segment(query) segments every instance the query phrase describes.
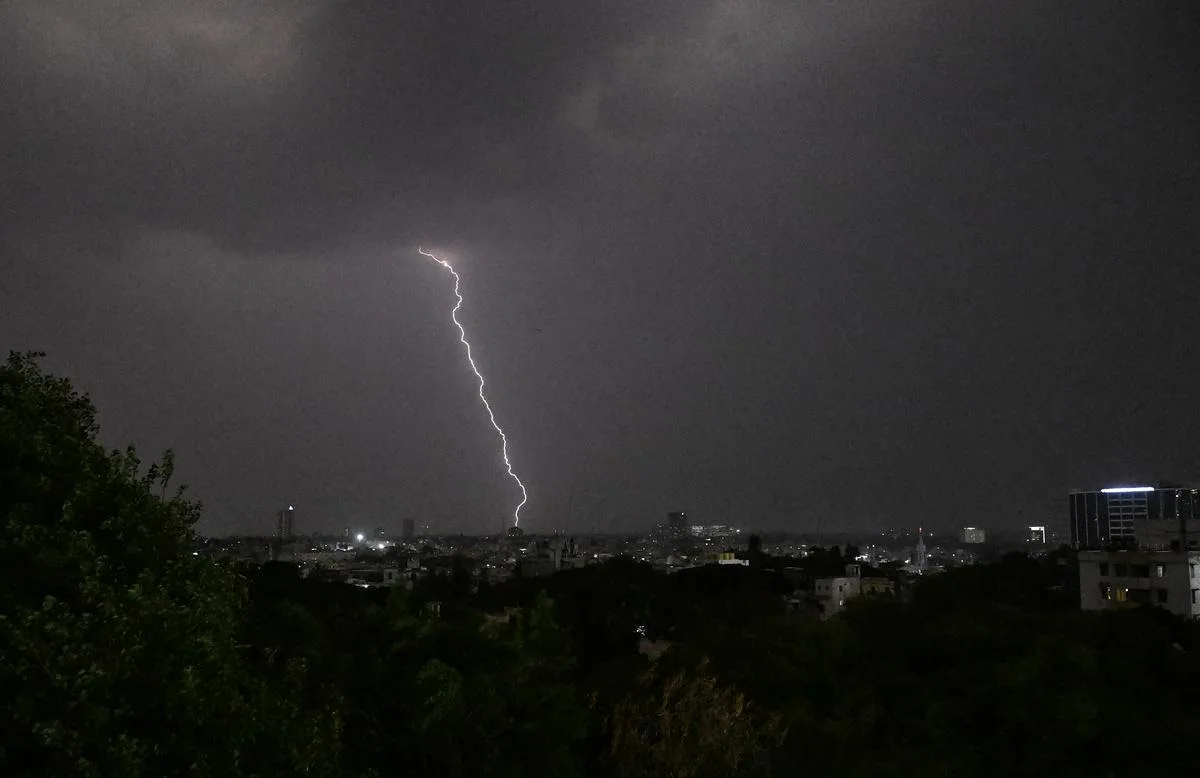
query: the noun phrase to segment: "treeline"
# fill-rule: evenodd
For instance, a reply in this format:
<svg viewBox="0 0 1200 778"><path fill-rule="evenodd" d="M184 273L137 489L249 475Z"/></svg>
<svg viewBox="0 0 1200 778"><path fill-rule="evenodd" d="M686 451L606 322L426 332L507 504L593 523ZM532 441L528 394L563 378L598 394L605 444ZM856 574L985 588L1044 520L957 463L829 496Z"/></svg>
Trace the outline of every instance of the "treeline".
<svg viewBox="0 0 1200 778"><path fill-rule="evenodd" d="M1064 592L1064 560L1014 557L929 578L902 598L864 599L830 622L783 608L790 584L781 569L801 563L758 557L751 568L697 568L666 577L628 559L473 591L459 575L436 580L416 590L368 590L304 579L286 565L228 568L191 556L189 543L199 509L170 488L172 461L143 466L131 452L109 453L96 443L95 409L66 382L44 374L31 355L15 355L0 368L0 717L0 776L738 776L1136 776L1190 764L1200 678L1200 639L1194 626L1152 609L1084 615ZM833 573L853 550L818 554L810 573ZM664 650L655 661L638 650L644 635Z"/></svg>

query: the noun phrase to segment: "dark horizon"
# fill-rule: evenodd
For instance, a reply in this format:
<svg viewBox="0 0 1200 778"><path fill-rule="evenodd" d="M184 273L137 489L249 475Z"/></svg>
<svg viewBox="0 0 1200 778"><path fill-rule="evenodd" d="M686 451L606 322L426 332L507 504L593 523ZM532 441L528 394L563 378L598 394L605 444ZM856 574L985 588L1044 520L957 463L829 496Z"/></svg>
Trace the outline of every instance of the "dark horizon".
<svg viewBox="0 0 1200 778"><path fill-rule="evenodd" d="M0 345L49 353L43 365L94 397L106 445L177 453L177 476L206 507L198 530L216 535L268 532L279 506L297 505L297 532L399 525L404 516L470 533L494 533L517 500L449 318L454 287L416 248L443 251L463 277L463 319L530 502L521 515L534 532L563 520L636 533L683 505L700 521L803 532L974 525L1012 530L1065 516L1067 492L1119 483L1200 482L1195 405L1200 171L1200 14L1195 3L1100 0L814 4L756 0L654 5L618 0L597 11L536 1L517 14L492 6L265 0L224 9L189 1L122 14L106 3L59 0L0 8L0 132L10 143L0 190Z"/></svg>

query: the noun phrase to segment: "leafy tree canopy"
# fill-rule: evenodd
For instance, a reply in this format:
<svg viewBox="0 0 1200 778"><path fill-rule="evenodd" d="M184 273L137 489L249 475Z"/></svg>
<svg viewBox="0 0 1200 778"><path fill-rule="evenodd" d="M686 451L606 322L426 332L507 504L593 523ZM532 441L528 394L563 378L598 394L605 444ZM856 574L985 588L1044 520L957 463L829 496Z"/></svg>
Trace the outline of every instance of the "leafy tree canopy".
<svg viewBox="0 0 1200 778"><path fill-rule="evenodd" d="M227 570L191 557L189 547L199 506L183 499L181 490L167 496L174 464L170 454L144 471L133 450L109 453L97 441L94 406L65 380L47 375L39 367L37 354L11 354L0 369L0 567L0 693L5 701L0 728L0 774L128 776L182 774L226 776L328 771L338 722L307 714L282 686L271 688L246 671L238 643L245 592L241 581ZM302 671L297 664L285 671L294 676Z"/></svg>

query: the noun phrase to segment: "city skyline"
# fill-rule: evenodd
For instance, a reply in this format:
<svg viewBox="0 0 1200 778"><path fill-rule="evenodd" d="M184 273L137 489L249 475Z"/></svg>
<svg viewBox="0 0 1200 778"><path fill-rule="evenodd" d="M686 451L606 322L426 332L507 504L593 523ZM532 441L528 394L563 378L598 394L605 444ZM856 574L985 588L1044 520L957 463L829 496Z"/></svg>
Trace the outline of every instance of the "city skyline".
<svg viewBox="0 0 1200 778"><path fill-rule="evenodd" d="M417 254L418 245L450 259L462 277L465 322L529 499L521 521L546 530L560 517L612 531L642 530L670 511L771 529L858 531L898 526L1019 528L1066 514L1068 491L1160 481L1200 482L1191 352L1200 324L1196 303L1199 30L1194 4L1101 1L824 4L718 0L658 7L622 0L599 11L534 1L522 15L450 3L420 13L394 3L258 2L226 7L187 1L120 14L112 2L53 1L0 8L2 133L13 145L0 186L0 346L48 352L44 366L93 396L106 446L136 445L146 459L174 449L177 476L206 507L198 529L212 534L269 533L281 506L296 505L296 529L461 520L460 531L491 533L512 508L512 489L448 316L446 276Z"/></svg>

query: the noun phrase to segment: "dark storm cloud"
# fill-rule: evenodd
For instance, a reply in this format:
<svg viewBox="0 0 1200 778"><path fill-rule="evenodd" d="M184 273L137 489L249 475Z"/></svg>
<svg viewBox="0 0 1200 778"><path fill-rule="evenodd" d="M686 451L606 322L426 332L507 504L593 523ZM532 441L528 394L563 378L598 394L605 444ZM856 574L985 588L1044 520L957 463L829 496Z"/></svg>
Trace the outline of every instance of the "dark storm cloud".
<svg viewBox="0 0 1200 778"><path fill-rule="evenodd" d="M335 242L349 230L361 236L390 214L390 233L426 228L447 205L509 197L554 199L594 167L671 156L670 146L706 134L713 109L748 84L785 75L795 53L824 69L847 48L865 45L855 37L899 16L899 4L867 4L884 10L860 16L817 4L766 2L664 4L658 11L632 1L580 7L551 3L296 3L174 3L59 2L19 4L8 11L9 82L6 92L8 137L20 138L6 195L9 219L20 224L71 222L109 232L144 225L210 233L225 243L271 249Z"/></svg>
<svg viewBox="0 0 1200 778"><path fill-rule="evenodd" d="M400 214L429 199L482 200L543 188L571 172L564 160L572 139L559 132L561 106L592 61L599 61L630 25L654 17L630 3L585 15L557 4L399 3L297 3L175 3L59 2L19 4L6 12L7 88L7 137L18 139L6 193L10 221L104 225L109 231L151 222L160 227L209 232L224 242L272 247L325 242L347 229L363 230L362 211L384 206ZM406 228L430 218L427 213L404 219Z"/></svg>
<svg viewBox="0 0 1200 778"><path fill-rule="evenodd" d="M1194 3L713 0L659 3L132 2L42 0L0 9L0 133L3 137L0 302L15 347L44 347L99 399L114 441L176 446L218 529L234 529L287 495L327 525L401 511L436 514L467 529L490 528L509 497L446 325L446 280L418 262L396 262L413 243L435 241L467 263L468 311L520 472L532 484L530 514L554 523L573 493L578 522L639 524L670 506L776 524L904 522L1019 522L1006 502L1016 490L1038 519L1062 490L1119 477L1199 478L1190 409L1198 211Z"/></svg>

